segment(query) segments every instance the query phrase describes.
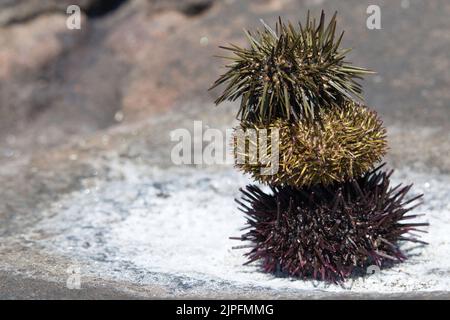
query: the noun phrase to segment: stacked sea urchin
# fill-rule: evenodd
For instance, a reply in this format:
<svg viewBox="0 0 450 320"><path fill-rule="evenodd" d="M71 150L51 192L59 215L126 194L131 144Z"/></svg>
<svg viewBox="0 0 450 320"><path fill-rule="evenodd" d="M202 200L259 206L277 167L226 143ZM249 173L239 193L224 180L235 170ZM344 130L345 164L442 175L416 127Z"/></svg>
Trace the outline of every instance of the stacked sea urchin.
<svg viewBox="0 0 450 320"><path fill-rule="evenodd" d="M235 239L252 242L252 250L246 254L249 262L261 261L265 272L281 271L293 276L341 282L357 268L374 264L381 267L387 262L400 262L407 258L398 246L400 241L423 242L412 236L405 236L409 231L419 231L426 223L404 222L418 216L406 214L418 204L421 195L408 199L407 193L412 186L390 186L390 174L382 171L382 166L373 168L384 156L387 148L386 131L376 113L353 99L361 99L361 86L355 81L371 71L353 66L344 59L348 49L339 49L342 36L336 37L336 13L326 26L323 11L319 23L307 16L306 25L299 24L297 28L290 23L286 24L279 19L275 31L264 23L264 29L253 34L245 31L250 44L248 49L233 45L224 48L234 53L229 70L216 81L213 87L224 83L228 84L216 103L242 97L238 118L242 121L234 136L236 166L259 182L266 183L271 187L268 193L253 184L242 190L243 200L236 200L248 219L247 233ZM266 137L275 132L269 143L257 139L244 142L243 148L238 147L240 137L237 132L244 132L246 137ZM276 168L268 175L264 169Z"/></svg>

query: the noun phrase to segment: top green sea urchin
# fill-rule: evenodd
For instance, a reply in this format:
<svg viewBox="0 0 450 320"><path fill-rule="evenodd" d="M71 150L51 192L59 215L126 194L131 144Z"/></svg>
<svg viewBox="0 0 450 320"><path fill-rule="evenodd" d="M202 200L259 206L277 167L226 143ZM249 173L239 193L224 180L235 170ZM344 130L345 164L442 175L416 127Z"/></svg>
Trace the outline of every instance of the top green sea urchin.
<svg viewBox="0 0 450 320"><path fill-rule="evenodd" d="M213 84L212 88L222 84L227 83L225 90L214 103L218 104L226 100L235 100L242 96L238 118L242 120L250 121L269 122L276 118L313 120L320 108L331 107L339 108L344 100L362 99L361 95L362 89L360 85L355 79L361 79L362 75L372 73L367 69L356 67L345 61L345 56L351 49L339 49L343 33L336 37L336 12L326 27L325 22L325 17L323 10L319 23L309 17L309 11L304 27L300 22L297 30L291 23L285 24L279 19L275 31L265 24L263 31L257 30L255 34L245 31L248 40L251 48L241 48L233 44L229 47L220 47L234 53L234 57L226 57L233 62L226 67L230 69Z"/></svg>

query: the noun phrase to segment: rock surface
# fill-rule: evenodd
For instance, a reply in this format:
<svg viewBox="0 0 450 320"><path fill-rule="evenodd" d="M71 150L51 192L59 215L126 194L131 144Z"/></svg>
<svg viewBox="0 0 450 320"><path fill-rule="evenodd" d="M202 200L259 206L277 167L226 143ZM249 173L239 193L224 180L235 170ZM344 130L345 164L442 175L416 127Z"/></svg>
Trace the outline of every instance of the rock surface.
<svg viewBox="0 0 450 320"><path fill-rule="evenodd" d="M23 18L21 2L0 1L0 170L0 298L158 298L162 297L249 298L377 298L381 297L450 298L450 96L447 89L449 84L450 6L447 1L380 1L383 30L368 30L365 25L367 5L358 1L232 1L157 1L135 0L126 2L103 15L95 15L86 8L81 30L66 30L64 7L48 5ZM193 121L203 121L203 125L224 130L232 126L237 105L230 103L215 109L211 103L219 92L206 90L221 71L222 62L212 56L220 53L216 46L230 42L243 43L241 28L258 26L260 17L271 25L279 15L295 21L303 18L308 8L316 14L323 8L329 14L338 9L340 27L346 30L345 45L355 47L351 57L356 65L366 66L379 72L364 82L366 102L379 112L387 125L390 145L387 161L396 170L395 182L414 183L413 193L425 193L424 205L415 210L425 213L430 225L425 238L431 245L411 249L409 262L382 271L382 275L356 278L343 288L285 278L278 278L261 273L257 265L242 266L244 250L232 250L233 242L227 237L238 235L244 222L233 201L238 189L250 181L227 165L201 166L175 166L171 160L171 130L184 127L193 132ZM67 289L67 280L80 267L81 290ZM6 19L3 7L18 18Z"/></svg>

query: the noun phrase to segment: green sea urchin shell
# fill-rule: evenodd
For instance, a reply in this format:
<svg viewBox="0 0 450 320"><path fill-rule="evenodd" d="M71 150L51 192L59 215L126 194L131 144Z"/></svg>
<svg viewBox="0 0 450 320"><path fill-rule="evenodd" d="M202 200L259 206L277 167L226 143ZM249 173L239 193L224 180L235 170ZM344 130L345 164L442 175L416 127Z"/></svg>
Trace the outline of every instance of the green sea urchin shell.
<svg viewBox="0 0 450 320"><path fill-rule="evenodd" d="M306 120L295 122L278 119L269 124L261 124L250 122L242 122L235 132L234 138L236 167L252 176L256 181L273 185L285 184L297 187L346 181L353 178L357 178L373 168L375 164L381 160L387 150L386 131L376 113L361 105L350 102L346 102L341 109L325 109L320 112L321 124L308 123ZM263 129L270 138L271 130L279 130L279 143L269 141L266 146L259 140L255 140L258 144L257 149L265 147L264 152L259 152L255 160L254 154L249 147L249 139L245 140L246 148L237 148L239 138L244 138L238 134L239 127L246 134L253 131L258 137ZM273 174L261 174L263 168L270 168L274 163L272 149L278 145L278 170Z"/></svg>
<svg viewBox="0 0 450 320"><path fill-rule="evenodd" d="M249 121L271 121L277 118L314 120L319 110L325 108L339 108L344 101L356 98L361 99L362 86L354 79L361 79L362 75L372 73L367 69L356 67L345 61L345 56L351 49L339 49L343 33L336 37L336 13L326 26L323 11L319 23L309 17L309 12L305 25L300 24L297 28L290 23L284 24L280 18L275 31L265 24L263 31L257 30L253 35L249 30L245 32L250 45L250 48L241 48L235 45L228 47L220 47L232 52L235 56L226 58L231 60L231 64L227 65L228 71L224 74L213 84L212 88L227 83L226 89L214 103L218 104L226 100L235 100L242 96L238 119Z"/></svg>

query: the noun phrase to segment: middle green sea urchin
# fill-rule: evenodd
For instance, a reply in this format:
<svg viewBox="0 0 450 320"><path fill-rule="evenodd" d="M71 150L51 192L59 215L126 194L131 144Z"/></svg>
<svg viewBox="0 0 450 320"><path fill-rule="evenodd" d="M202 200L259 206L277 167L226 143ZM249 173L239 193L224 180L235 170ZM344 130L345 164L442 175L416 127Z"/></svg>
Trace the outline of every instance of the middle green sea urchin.
<svg viewBox="0 0 450 320"><path fill-rule="evenodd" d="M422 195L404 200L411 186L390 188L390 174L377 169L360 178L327 187L316 185L309 188L271 187L272 193L266 193L252 184L242 191L244 196L242 201L237 200L243 212L247 215L249 231L240 237L235 239L252 242L253 249L247 253L248 263L260 259L265 272L281 271L293 276L338 282L349 276L356 267L363 267L373 264L381 266L388 261L396 262L405 260L406 256L399 248L398 241L423 242L414 237L404 236L411 230L422 231L418 228L429 224L412 222L408 220L417 216L406 214L419 203L414 204Z"/></svg>
<svg viewBox="0 0 450 320"><path fill-rule="evenodd" d="M312 185L317 183L326 184L343 181L360 176L373 168L375 164L381 160L387 150L386 131L376 113L361 105L351 102L347 102L339 109L329 109L320 111L321 124L309 123L305 120L296 122L288 121L279 119L269 124L242 122L239 127L242 131L236 129L234 143L242 143L240 133L248 134L252 130L257 134L262 130L267 130L269 137L271 130L278 130L278 141L271 141L264 146L268 149L263 151L256 161L252 161L252 150L247 142L246 148L234 148L236 159L236 167L249 174L259 182L275 185L285 184L297 187ZM274 174L268 175L261 174L262 169L271 168L274 147L278 147L278 170ZM258 145L261 149L263 144ZM267 159L262 158L265 154Z"/></svg>

